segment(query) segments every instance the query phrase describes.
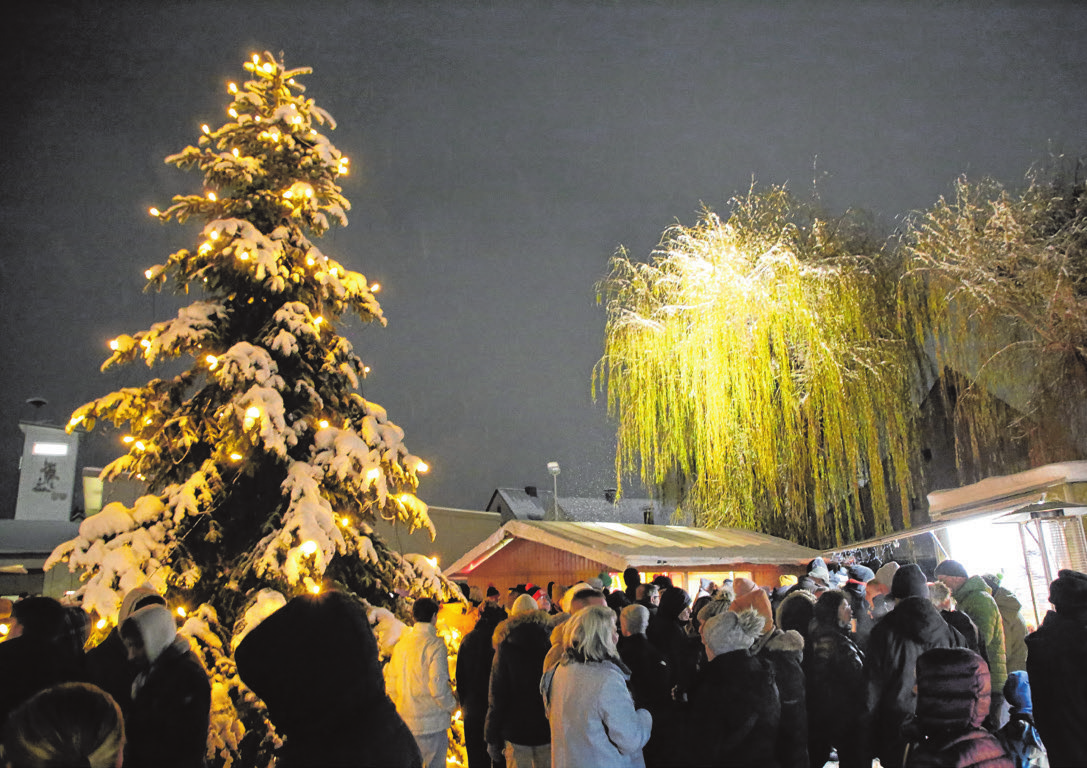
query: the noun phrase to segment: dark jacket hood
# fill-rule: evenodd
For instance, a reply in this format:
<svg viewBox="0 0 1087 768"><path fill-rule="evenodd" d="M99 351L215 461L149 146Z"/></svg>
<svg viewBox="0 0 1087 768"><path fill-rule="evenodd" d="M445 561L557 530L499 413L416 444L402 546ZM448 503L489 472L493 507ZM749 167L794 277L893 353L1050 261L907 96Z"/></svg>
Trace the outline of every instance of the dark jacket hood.
<svg viewBox="0 0 1087 768"><path fill-rule="evenodd" d="M916 642L922 642L945 630L947 623L938 611L927 598L915 597L909 597L899 601L889 616L896 616L895 625L898 631L906 637Z"/></svg>
<svg viewBox="0 0 1087 768"><path fill-rule="evenodd" d="M541 633L548 639L555 624L555 617L542 610L537 610L508 618L498 624L493 633L492 644L497 649L500 644L508 638L511 643L519 643L535 637Z"/></svg>
<svg viewBox="0 0 1087 768"><path fill-rule="evenodd" d="M665 590L661 596L658 608L658 614L661 618L673 621L677 620L680 613L691 604L691 600L686 591L680 588L673 587Z"/></svg>

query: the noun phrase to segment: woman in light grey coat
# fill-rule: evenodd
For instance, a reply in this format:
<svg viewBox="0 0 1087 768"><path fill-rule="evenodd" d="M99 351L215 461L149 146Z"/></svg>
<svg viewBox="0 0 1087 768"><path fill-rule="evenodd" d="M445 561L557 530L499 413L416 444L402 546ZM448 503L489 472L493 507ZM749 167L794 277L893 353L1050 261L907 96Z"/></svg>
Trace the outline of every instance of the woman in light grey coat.
<svg viewBox="0 0 1087 768"><path fill-rule="evenodd" d="M635 708L626 684L630 674L616 652L615 613L607 607L591 606L581 610L570 619L564 633L565 648L562 660L557 667L546 672L541 683L541 690L548 708L552 742L552 768L644 768L642 749L651 735L652 717L647 710Z"/></svg>

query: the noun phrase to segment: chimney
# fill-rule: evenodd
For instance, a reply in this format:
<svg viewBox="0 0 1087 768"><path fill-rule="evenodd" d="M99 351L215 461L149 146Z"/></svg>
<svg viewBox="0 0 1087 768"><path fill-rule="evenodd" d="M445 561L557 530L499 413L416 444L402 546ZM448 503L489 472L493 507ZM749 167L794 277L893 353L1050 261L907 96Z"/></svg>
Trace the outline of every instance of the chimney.
<svg viewBox="0 0 1087 768"><path fill-rule="evenodd" d="M609 503L615 504L616 499L617 489L606 489L604 492L604 499Z"/></svg>
<svg viewBox="0 0 1087 768"><path fill-rule="evenodd" d="M525 486L524 491L528 496L533 497L538 497L538 491L536 486Z"/></svg>

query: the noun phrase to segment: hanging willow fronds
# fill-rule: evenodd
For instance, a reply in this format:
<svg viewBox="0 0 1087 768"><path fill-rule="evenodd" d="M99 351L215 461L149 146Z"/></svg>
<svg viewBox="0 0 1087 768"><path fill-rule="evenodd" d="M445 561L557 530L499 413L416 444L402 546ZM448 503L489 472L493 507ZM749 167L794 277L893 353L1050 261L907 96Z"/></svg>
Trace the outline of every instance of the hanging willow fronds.
<svg viewBox="0 0 1087 768"><path fill-rule="evenodd" d="M594 392L606 390L609 413L618 420L617 477L636 470L647 487L678 487L681 503L702 525L751 527L813 545L834 544L890 529L892 499L908 514L911 484L910 449L916 405L911 398L912 361L894 326L894 283L882 276L877 246L859 254L847 220L835 222L812 216L783 189L775 187L734 200L726 223L707 210L694 227L670 227L648 263L636 262L620 251L599 291L607 309L605 353L594 371ZM862 496L870 497L870 517L867 521Z"/></svg>
<svg viewBox="0 0 1087 768"><path fill-rule="evenodd" d="M1051 172L1031 180L1026 190L1017 196L990 179L975 183L959 178L953 199L940 201L913 220L907 238L907 271L902 282L901 309L913 341L929 350L941 372L951 371L964 385L951 395L959 472L965 482L989 472L1014 471L1038 464L1087 456L1087 420L1082 397L1087 388L1087 184L1066 173ZM1019 449L1002 455L991 447L1011 436Z"/></svg>

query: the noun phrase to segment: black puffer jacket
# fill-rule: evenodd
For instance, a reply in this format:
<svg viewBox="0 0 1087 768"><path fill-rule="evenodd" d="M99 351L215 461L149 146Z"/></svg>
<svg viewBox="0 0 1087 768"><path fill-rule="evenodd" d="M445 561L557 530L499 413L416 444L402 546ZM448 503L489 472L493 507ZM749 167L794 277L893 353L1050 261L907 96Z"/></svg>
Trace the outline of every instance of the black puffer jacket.
<svg viewBox="0 0 1087 768"><path fill-rule="evenodd" d="M665 590L661 596L657 613L651 616L646 633L648 639L663 655L668 664L675 685L683 692L688 691L694 678L701 643L698 639L689 637L679 616L691 603L689 595L681 588L672 587Z"/></svg>
<svg viewBox="0 0 1087 768"><path fill-rule="evenodd" d="M863 758L860 754L861 740L860 725L864 716L865 694L863 665L865 657L848 630L840 625L836 617L817 617L811 623L804 661L807 689L809 748L813 762L818 758L827 760L831 747L837 747L840 764L844 767L863 764Z"/></svg>
<svg viewBox="0 0 1087 768"><path fill-rule="evenodd" d="M777 763L783 768L806 768L808 764L808 735L805 676L802 667L804 639L796 630L783 631L775 629L759 640L752 652L769 663L773 669L780 702L780 728L775 744Z"/></svg>
<svg viewBox="0 0 1087 768"><path fill-rule="evenodd" d="M922 654L917 663L917 693L916 716L906 729L917 737L910 749L906 764L907 768L1015 768L997 738L980 726L989 713L991 691L988 665L979 654L965 648L936 648Z"/></svg>
<svg viewBox="0 0 1087 768"><path fill-rule="evenodd" d="M875 625L870 636L865 661L866 699L868 716L872 718L871 728L865 729L870 738L869 754L880 757L883 765L892 768L900 767L906 741L902 734L902 725L915 713L916 703L915 685L917 660L924 652L934 648L956 648L965 645L961 635L948 624L926 597L908 597L899 601L895 608Z"/></svg>
<svg viewBox="0 0 1087 768"><path fill-rule="evenodd" d="M485 738L488 744L502 744L506 741L522 746L537 746L551 742L550 724L539 692L544 660L551 647L552 618L547 612L538 610L508 618L497 627L493 636L495 651L490 677L488 707L485 726Z"/></svg>
<svg viewBox="0 0 1087 768"><path fill-rule="evenodd" d="M279 768L359 768L363 766L420 767L422 762L416 741L386 694L376 641L361 603L339 591L295 597L247 634L234 653L239 676L268 706L269 718L287 741L277 754Z"/></svg>
<svg viewBox="0 0 1087 768"><path fill-rule="evenodd" d="M780 704L773 670L769 662L741 650L717 656L698 674L683 717L688 733L676 746L678 760L674 765L747 768L754 766L778 768L775 743L779 736Z"/></svg>
<svg viewBox="0 0 1087 768"><path fill-rule="evenodd" d="M506 618L506 612L495 604L484 602L480 617L474 628L464 638L457 653L456 672L456 685L464 716L465 746L470 768L489 767L491 762L487 753L484 731L485 720L488 708L489 682L494 653L493 634L498 624Z"/></svg>

